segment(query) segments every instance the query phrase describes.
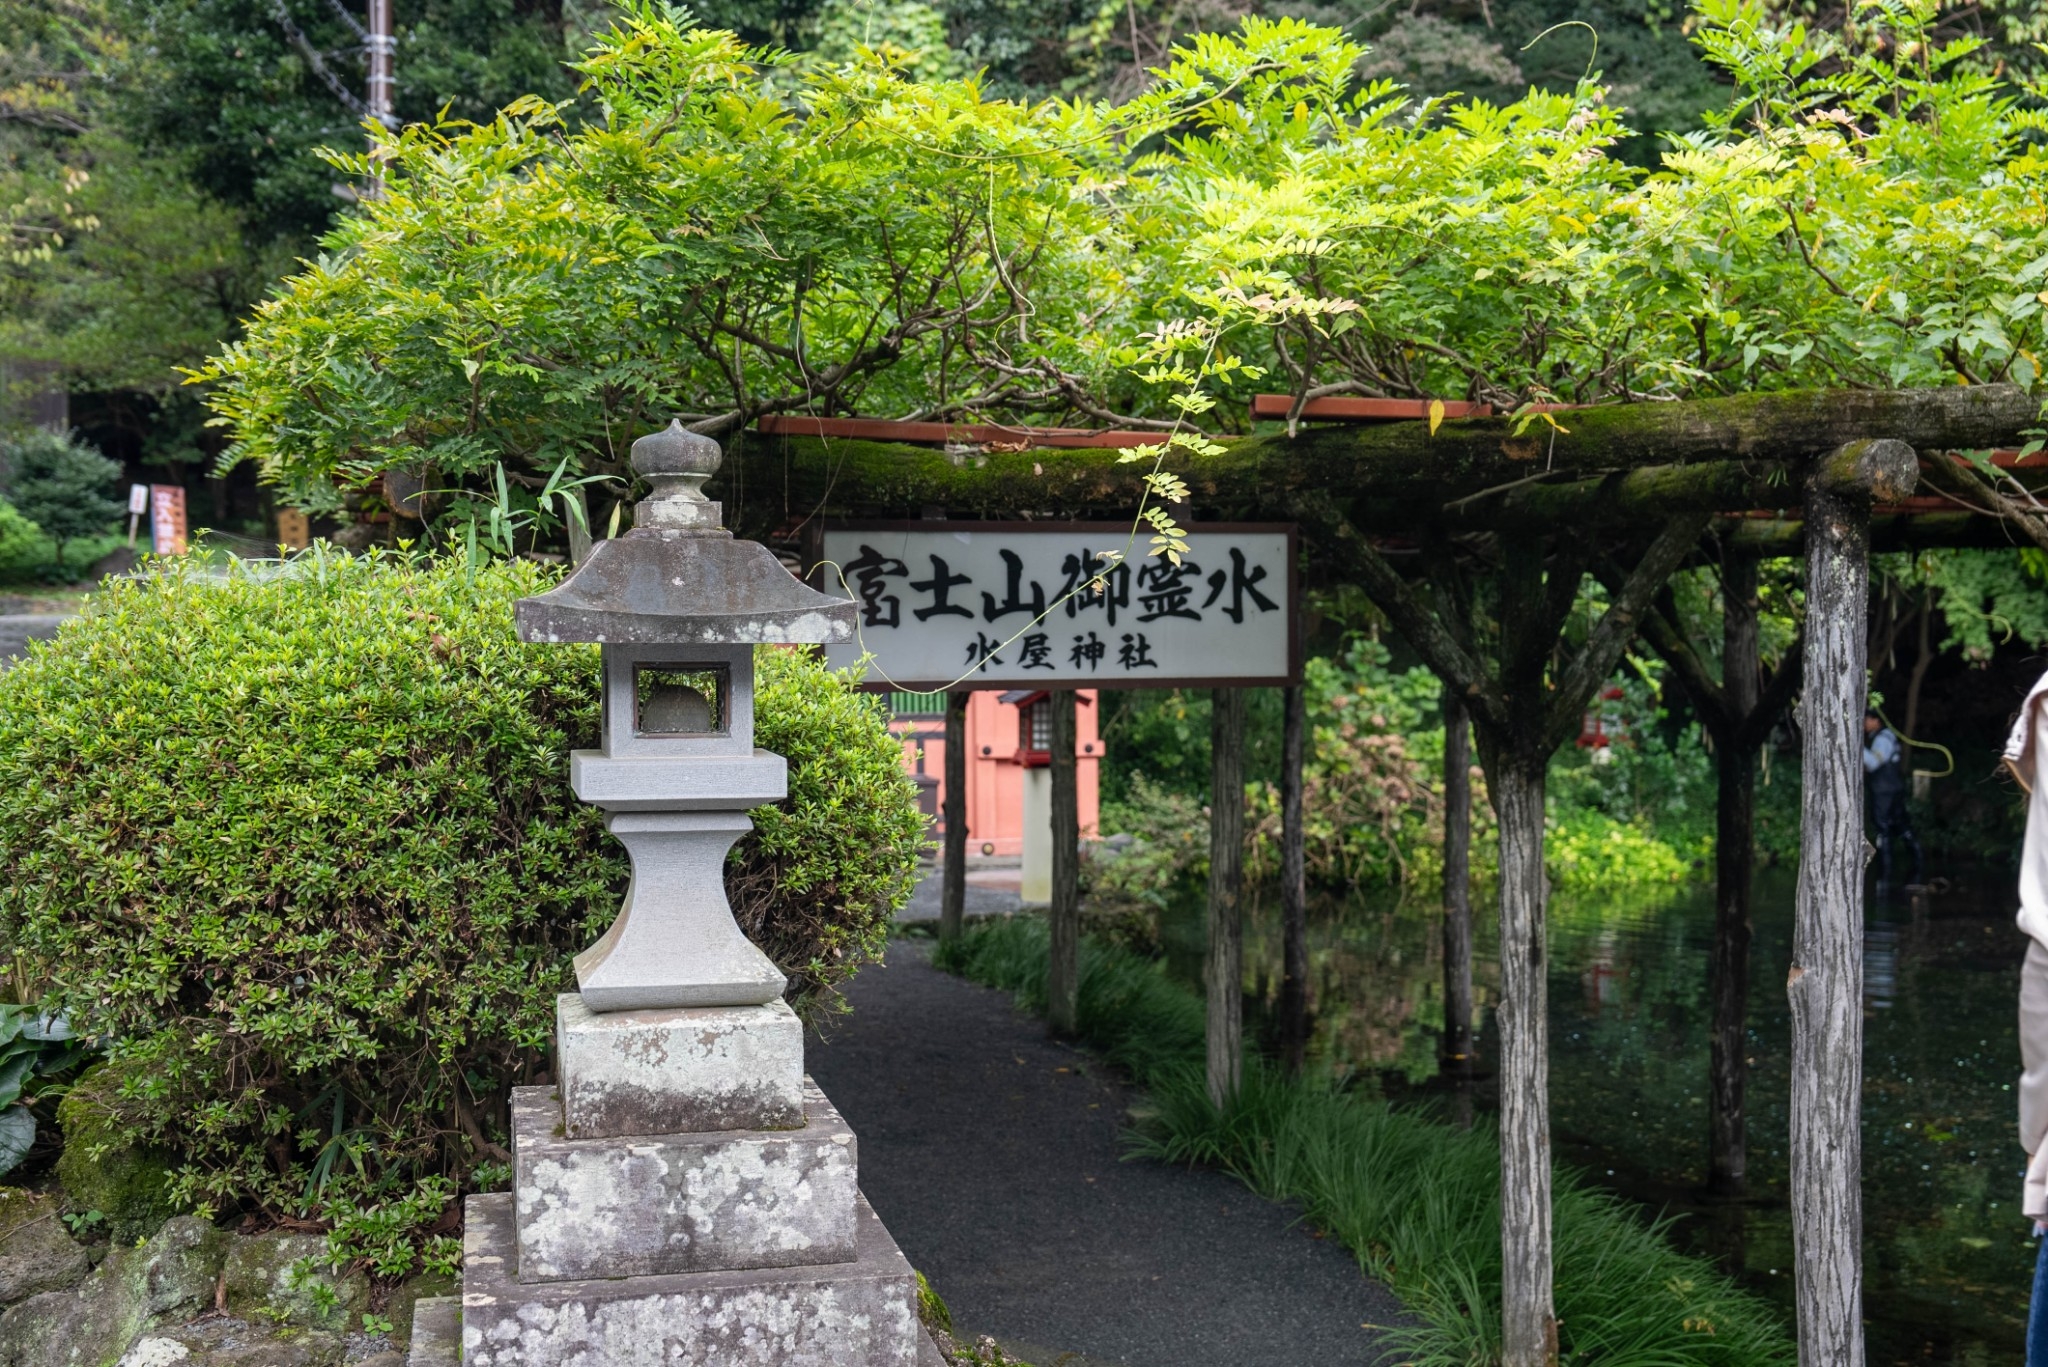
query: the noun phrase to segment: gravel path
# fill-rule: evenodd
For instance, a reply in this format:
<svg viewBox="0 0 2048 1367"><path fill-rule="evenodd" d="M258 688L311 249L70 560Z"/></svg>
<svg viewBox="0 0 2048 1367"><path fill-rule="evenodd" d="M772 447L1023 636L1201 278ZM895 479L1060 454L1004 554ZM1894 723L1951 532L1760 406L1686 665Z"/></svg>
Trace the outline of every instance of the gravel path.
<svg viewBox="0 0 2048 1367"><path fill-rule="evenodd" d="M1319 1367L1378 1363L1385 1352L1373 1327L1403 1318L1393 1294L1363 1276L1343 1246L1311 1236L1286 1208L1262 1201L1222 1174L1119 1159L1128 1092L1086 1053L1048 1041L1039 1022L1014 1010L1007 997L931 968L927 942L898 940L890 945L888 966L863 970L847 993L854 1010L808 1051L811 1071L856 1129L862 1185L884 1222L950 1307L965 1336L992 1335L1040 1367L1120 1363L1143 1367Z"/></svg>

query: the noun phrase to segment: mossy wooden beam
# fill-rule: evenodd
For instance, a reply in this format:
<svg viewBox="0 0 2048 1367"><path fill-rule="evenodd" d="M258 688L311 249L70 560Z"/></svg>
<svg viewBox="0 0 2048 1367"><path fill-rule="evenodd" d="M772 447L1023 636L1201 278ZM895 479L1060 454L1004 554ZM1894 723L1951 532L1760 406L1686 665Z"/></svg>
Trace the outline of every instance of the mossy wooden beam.
<svg viewBox="0 0 2048 1367"><path fill-rule="evenodd" d="M1566 524L1643 525L1683 512L1735 512L1797 504L1799 490L1796 476L1786 465L1775 462L1714 461L1691 465L1648 466L1597 478L1559 483L1531 483L1480 496L1455 499L1432 508L1412 507L1407 526L1417 515L1453 527L1512 529Z"/></svg>
<svg viewBox="0 0 2048 1367"><path fill-rule="evenodd" d="M1937 513L1877 513L1872 517L1870 538L1872 554L1938 548L2013 549L2028 543L2009 520L1960 511ZM1724 545L1765 559L1802 556L1805 548L1805 523L1795 516L1786 518L1727 518L1719 521Z"/></svg>
<svg viewBox="0 0 2048 1367"><path fill-rule="evenodd" d="M1641 469L1739 460L1758 470L1814 458L1862 438L1884 438L1925 450L1974 449L2015 442L2038 419L2039 403L2016 386L1957 387L1903 391L1802 391L1670 403L1604 406L1556 413L1557 428L1540 419L1519 433L1512 419L1446 420L1432 437L1424 423L1308 428L1291 438L1280 434L1237 440L1216 456L1173 455L1168 464L1188 483L1195 505L1244 506L1300 490L1325 489L1394 496L1427 490L1449 500L1544 473L1589 477ZM849 439L748 437L729 461L721 483L727 499L769 498L794 513L892 513L939 506L956 516L1012 514L1025 510L1063 516L1134 506L1146 463L1125 463L1122 449L1074 449L954 454L923 447Z"/></svg>

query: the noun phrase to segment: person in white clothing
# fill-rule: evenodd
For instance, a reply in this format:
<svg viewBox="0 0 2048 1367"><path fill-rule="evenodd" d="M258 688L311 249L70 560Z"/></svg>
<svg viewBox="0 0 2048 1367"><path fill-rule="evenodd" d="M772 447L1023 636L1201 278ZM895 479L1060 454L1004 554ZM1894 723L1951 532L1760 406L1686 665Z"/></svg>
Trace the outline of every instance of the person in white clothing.
<svg viewBox="0 0 2048 1367"><path fill-rule="evenodd" d="M2023 1211L2034 1220L2037 1235L2048 1228L2048 1117L2048 674L2044 674L2028 695L2013 726L2003 757L2029 798L2020 870L2018 924L2028 937L2019 1002L2019 1030L2023 1070L2019 1088L2019 1138L2029 1157L2024 1184ZM2028 1328L2027 1367L2048 1367L2048 1239L2043 1239L2037 1263Z"/></svg>

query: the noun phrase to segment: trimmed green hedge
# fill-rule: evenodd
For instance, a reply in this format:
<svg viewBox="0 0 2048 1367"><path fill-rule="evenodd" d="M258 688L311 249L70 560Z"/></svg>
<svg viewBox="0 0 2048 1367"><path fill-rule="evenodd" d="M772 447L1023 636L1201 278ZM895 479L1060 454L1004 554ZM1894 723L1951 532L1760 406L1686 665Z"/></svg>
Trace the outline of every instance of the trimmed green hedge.
<svg viewBox="0 0 2048 1367"><path fill-rule="evenodd" d="M596 743L599 714L596 647L522 645L512 631L513 600L549 587L551 573L523 562L485 567L320 553L266 576L209 577L183 566L107 587L57 639L0 678L0 930L80 1027L111 1040L105 1137L175 1155L172 1195L181 1206L311 1215L337 1227L337 1249L403 1273L421 1247L446 1260L446 1205L462 1189L503 1180L506 1093L548 1068L555 994L572 985L568 960L614 918L627 880L623 853L567 787L567 750ZM923 825L879 706L804 651L760 651L758 741L790 759L790 799L756 813L757 833L737 846L730 872L742 921L793 978L792 996L811 1008L882 946L894 910L907 897Z"/></svg>

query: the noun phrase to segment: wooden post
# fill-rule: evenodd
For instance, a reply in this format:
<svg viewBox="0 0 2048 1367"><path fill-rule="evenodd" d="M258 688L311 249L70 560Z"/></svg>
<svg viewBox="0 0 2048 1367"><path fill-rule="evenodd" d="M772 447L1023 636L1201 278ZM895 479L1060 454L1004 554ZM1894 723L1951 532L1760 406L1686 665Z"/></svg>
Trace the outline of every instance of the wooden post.
<svg viewBox="0 0 2048 1367"><path fill-rule="evenodd" d="M1280 998L1280 1029L1283 1063L1290 1072L1298 1074L1303 1069L1308 1039L1308 968L1305 873L1304 788L1306 705L1303 687L1296 684L1283 690L1283 735L1281 789L1282 833L1280 886L1283 926L1283 975Z"/></svg>
<svg viewBox="0 0 2048 1367"><path fill-rule="evenodd" d="M1500 825L1501 984L1498 1019L1503 1281L1503 1367L1555 1367L1558 1351L1553 1305L1551 1233L1551 1158L1547 1087L1547 975L1546 934L1547 882L1542 861L1546 755L1529 762L1507 757L1488 776Z"/></svg>
<svg viewBox="0 0 2048 1367"><path fill-rule="evenodd" d="M1467 711L1455 690L1447 686L1442 693L1442 710L1445 722L1443 846L1442 927L1445 1023L1440 1052L1442 1069L1449 1073L1468 1073L1471 1067L1474 1006L1472 974L1472 934L1469 878L1471 825L1470 741Z"/></svg>
<svg viewBox="0 0 2048 1367"><path fill-rule="evenodd" d="M1078 1030L1079 852L1077 695L1071 688L1049 692L1050 728L1051 903L1049 912L1048 1025L1055 1034L1070 1035Z"/></svg>
<svg viewBox="0 0 2048 1367"><path fill-rule="evenodd" d="M1799 1356L1802 1367L1838 1367L1866 1360L1861 1310L1860 1089L1863 1036L1862 971L1864 845L1861 754L1867 659L1868 525L1873 492L1889 500L1911 494L1918 463L1904 442L1854 442L1817 463L1806 479L1807 562L1805 687L1799 716L1803 739L1801 849L1793 956L1787 979L1792 1031L1789 1153Z"/></svg>
<svg viewBox="0 0 2048 1367"><path fill-rule="evenodd" d="M1709 1189L1719 1195L1740 1196L1746 1187L1746 1013L1752 933L1753 842L1756 748L1746 741L1760 703L1761 679L1758 620L1758 565L1754 555L1730 550L1723 560L1723 628L1721 712L1731 723L1721 727L1717 752L1716 912L1710 971Z"/></svg>
<svg viewBox="0 0 2048 1367"><path fill-rule="evenodd" d="M1487 777L1499 825L1500 998L1496 1010L1499 1081L1503 1282L1502 1367L1555 1367L1558 1352L1553 1291L1550 1130L1548 1125L1547 882L1544 865L1544 800L1548 759L1547 662L1581 577L1567 565L1584 563L1562 552L1547 572L1541 539L1527 535L1502 538L1499 588L1501 685L1506 696L1508 726L1493 742Z"/></svg>
<svg viewBox="0 0 2048 1367"><path fill-rule="evenodd" d="M943 943L958 940L964 922L965 864L968 838L967 799L968 747L966 721L971 691L948 693L945 720L943 772L944 792L942 808L943 832L940 937Z"/></svg>
<svg viewBox="0 0 2048 1367"><path fill-rule="evenodd" d="M1242 946L1241 901L1243 825L1243 745L1245 729L1245 698L1241 689L1223 688L1212 690L1210 866L1208 889L1208 943L1204 974L1207 1000L1206 1061L1207 1091L1212 1102L1221 1107L1234 1098L1240 1084L1242 1053Z"/></svg>
<svg viewBox="0 0 2048 1367"><path fill-rule="evenodd" d="M1544 787L1548 759L1580 729L1583 711L1615 667L1659 589L1695 546L1708 518L1696 512L1668 519L1581 643L1553 667L1590 551L1584 536L1560 536L1547 565L1540 535L1500 536L1498 672L1483 665L1463 595L1445 594L1443 610L1433 612L1324 494L1293 501L1303 520L1321 528L1326 542L1444 683L1459 690L1469 710L1500 826L1501 1001L1496 1014L1500 1068L1503 1294L1501 1367L1554 1367L1558 1350L1553 1294L1547 1082L1546 885L1543 866Z"/></svg>

